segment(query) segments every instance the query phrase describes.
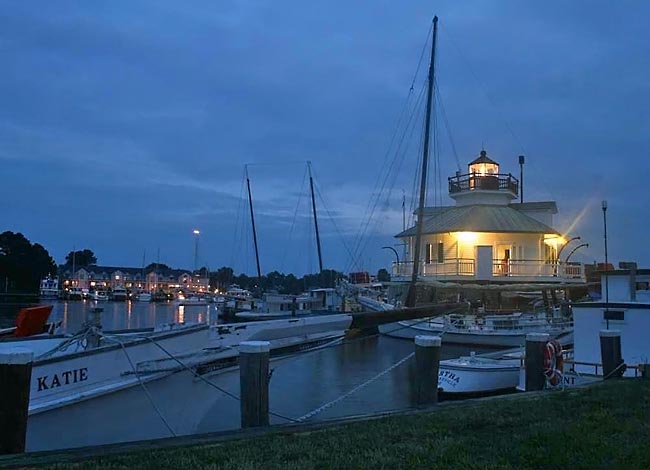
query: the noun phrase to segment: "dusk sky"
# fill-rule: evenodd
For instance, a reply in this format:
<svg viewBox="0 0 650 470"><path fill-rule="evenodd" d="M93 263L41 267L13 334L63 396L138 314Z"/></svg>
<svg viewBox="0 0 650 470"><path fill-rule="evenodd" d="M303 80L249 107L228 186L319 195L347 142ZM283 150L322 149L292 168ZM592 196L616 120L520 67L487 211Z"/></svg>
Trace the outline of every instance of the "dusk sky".
<svg viewBox="0 0 650 470"><path fill-rule="evenodd" d="M325 267L339 270L387 268L394 255L380 247L398 242L392 237L402 229L401 202L403 189L410 201L420 151L421 121L414 134L406 136L404 156L389 178L353 263L349 257L378 186L395 154L389 144L406 101L434 13L439 16L437 79L449 129L438 110L439 158L443 186L458 167L449 134L463 170L484 146L490 156L501 164L501 172L519 174L517 156L525 153L525 201L557 200L556 228L570 236L580 235L590 248L578 251L573 259L588 262L604 260L601 201L607 198L610 261L635 260L643 267L650 267L649 221L650 129L650 3L641 1L597 2L446 1L190 1L123 1L2 2L0 9L0 169L0 230L17 231L46 247L59 264L73 247L93 249L102 265L140 266L146 249L146 262L159 261L178 267L193 267L194 229L199 229L199 264L254 274L252 240L243 184L244 164L249 163L263 271L315 272L318 267L305 177L306 161L311 160L318 191ZM427 66L423 63L415 82L414 93L421 91ZM453 204L444 191L442 203Z"/></svg>

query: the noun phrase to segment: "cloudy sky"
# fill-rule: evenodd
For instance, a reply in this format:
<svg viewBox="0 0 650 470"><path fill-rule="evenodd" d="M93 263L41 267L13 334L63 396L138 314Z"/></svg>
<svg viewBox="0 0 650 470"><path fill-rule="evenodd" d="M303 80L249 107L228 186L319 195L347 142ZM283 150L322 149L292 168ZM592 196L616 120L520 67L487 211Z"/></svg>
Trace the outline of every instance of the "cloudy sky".
<svg viewBox="0 0 650 470"><path fill-rule="evenodd" d="M437 1L163 1L60 2L3 2L0 8L0 230L19 231L44 245L59 263L73 247L94 249L101 264L140 266L143 257L182 267L193 266L194 228L200 229L199 264L215 268L227 264L253 275L254 261L243 181L245 163L249 165L263 271L279 270L303 273L317 270L317 260L307 198L306 161L311 160L318 193L325 267L342 270L386 267L393 255L380 247L397 242L391 236L400 231L402 190L411 199L421 133L421 114L413 114L413 133L398 125L401 111L414 113L426 66L415 75L433 15L440 16L437 73L442 108L438 107L439 171L443 182L458 169L457 156L463 168L484 146L505 172L518 174L517 155L526 154L526 200L557 200L557 228L591 244L575 256L587 262L603 259L601 199L609 200L610 260L635 260L650 268L648 236L650 136L650 3L639 1L603 2ZM405 136L398 151L392 135Z"/></svg>

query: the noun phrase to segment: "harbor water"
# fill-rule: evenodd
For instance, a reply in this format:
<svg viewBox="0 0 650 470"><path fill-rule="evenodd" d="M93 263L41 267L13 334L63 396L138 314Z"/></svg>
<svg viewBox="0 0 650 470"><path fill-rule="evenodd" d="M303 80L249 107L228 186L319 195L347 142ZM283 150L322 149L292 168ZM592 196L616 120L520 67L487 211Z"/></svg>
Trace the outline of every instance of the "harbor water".
<svg viewBox="0 0 650 470"><path fill-rule="evenodd" d="M410 358L388 372L384 372L414 351L414 342L375 334L364 337L346 339L341 343L272 360L269 388L271 424L279 424L298 419L316 410L307 420L312 421L413 408L415 404L413 385L415 373L414 360ZM90 422L100 418L106 433L101 443L116 442L236 429L240 428L239 401L239 368L233 367L208 376L209 383L198 380L186 371L147 386L149 394L137 387L125 393L121 398L124 413L111 418L102 415L102 399L93 400L75 412L85 414ZM174 322L219 322L215 305L182 307L169 303L103 302L102 324L106 330L149 327ZM61 321L67 332L75 332L80 328L89 309L97 304L87 301L54 302L51 320ZM11 326L19 306L0 305L0 318L2 327ZM470 353L466 347L444 346L442 352L443 359ZM60 447L55 436L47 436L48 448ZM123 427L125 416L129 416L129 423L137 419L138 426ZM78 446L98 443L84 442L80 434Z"/></svg>

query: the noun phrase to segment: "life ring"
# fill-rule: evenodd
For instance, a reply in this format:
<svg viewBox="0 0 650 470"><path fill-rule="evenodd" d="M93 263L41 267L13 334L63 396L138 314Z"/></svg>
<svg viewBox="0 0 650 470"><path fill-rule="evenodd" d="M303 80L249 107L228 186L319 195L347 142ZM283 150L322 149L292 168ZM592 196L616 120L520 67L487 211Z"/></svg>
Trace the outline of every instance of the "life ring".
<svg viewBox="0 0 650 470"><path fill-rule="evenodd" d="M562 346L557 340L552 340L546 343L544 351L544 373L550 385L555 386L559 385L562 379L563 369L563 357Z"/></svg>

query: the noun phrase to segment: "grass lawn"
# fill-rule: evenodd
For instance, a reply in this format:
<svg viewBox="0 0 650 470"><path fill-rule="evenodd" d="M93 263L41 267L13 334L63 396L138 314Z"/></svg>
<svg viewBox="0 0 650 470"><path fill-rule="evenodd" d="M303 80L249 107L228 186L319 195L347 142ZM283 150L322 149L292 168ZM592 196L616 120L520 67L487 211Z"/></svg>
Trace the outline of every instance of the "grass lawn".
<svg viewBox="0 0 650 470"><path fill-rule="evenodd" d="M271 468L294 469L323 468L555 468L570 466L580 468L650 468L650 380L612 380L584 389L538 395L526 395L443 406L436 411L364 421L310 432L284 433L207 445L142 451L121 455L104 456L77 463L54 464L48 468L175 468L240 468L261 469Z"/></svg>

